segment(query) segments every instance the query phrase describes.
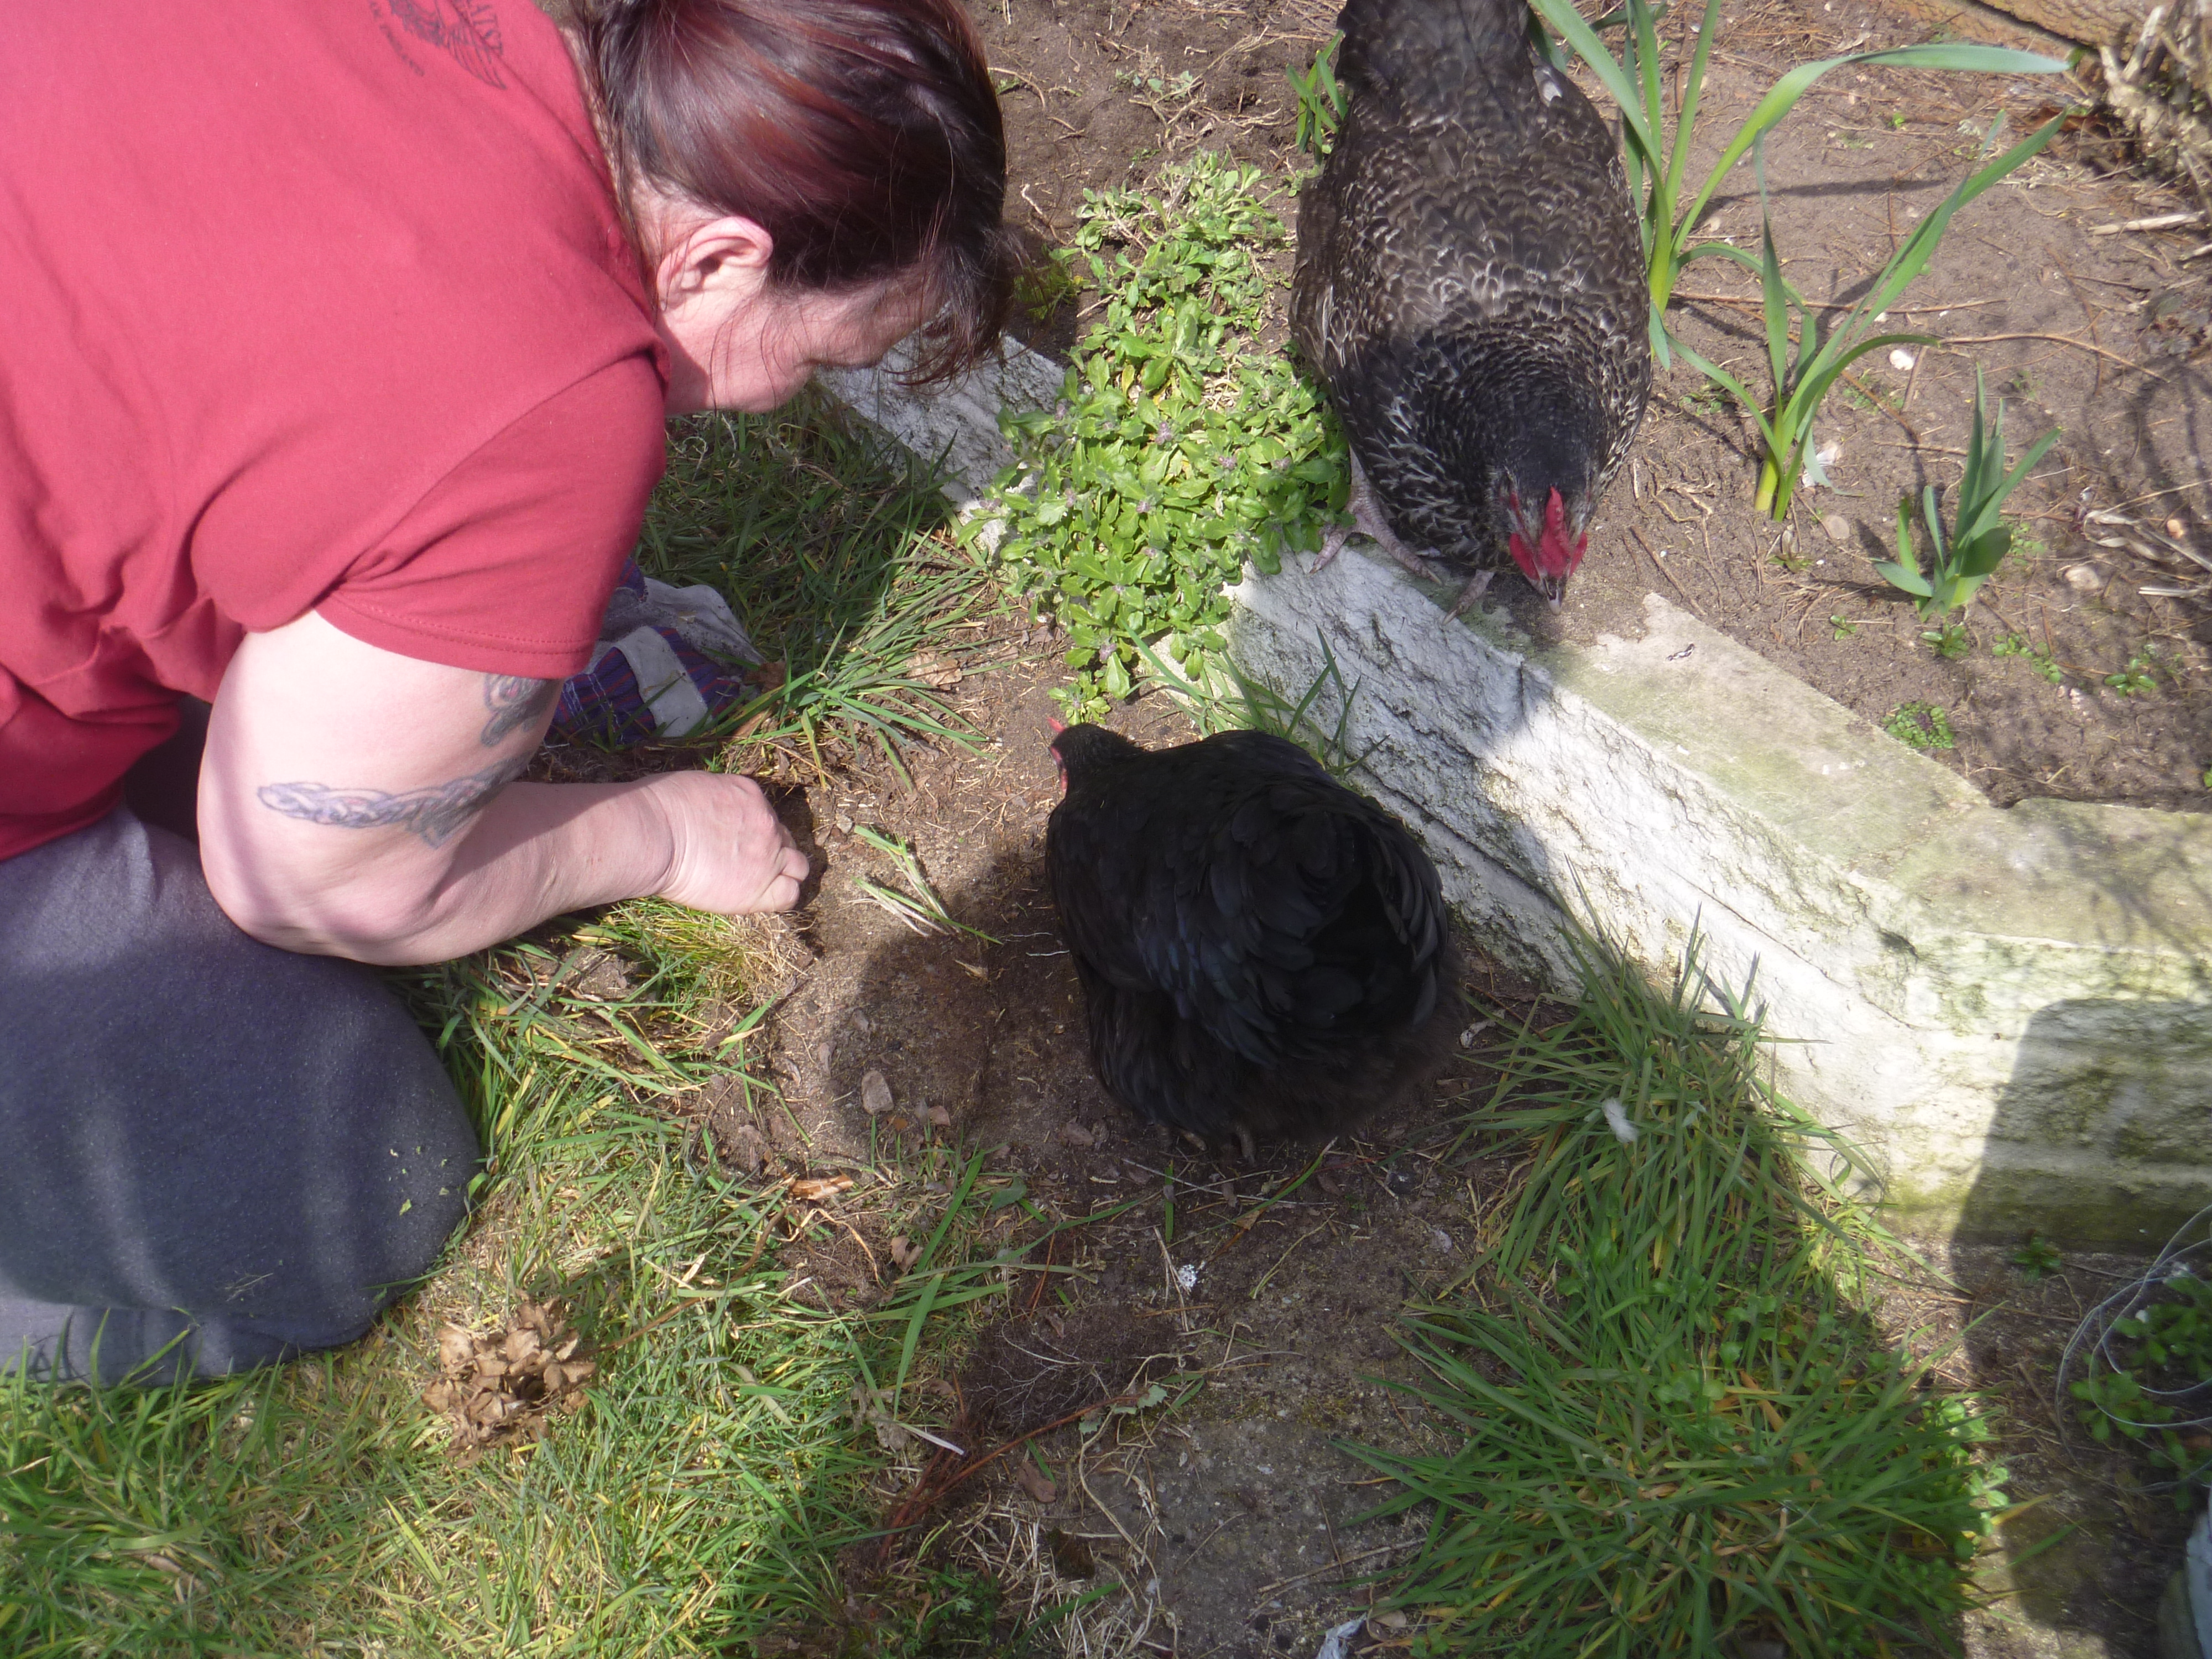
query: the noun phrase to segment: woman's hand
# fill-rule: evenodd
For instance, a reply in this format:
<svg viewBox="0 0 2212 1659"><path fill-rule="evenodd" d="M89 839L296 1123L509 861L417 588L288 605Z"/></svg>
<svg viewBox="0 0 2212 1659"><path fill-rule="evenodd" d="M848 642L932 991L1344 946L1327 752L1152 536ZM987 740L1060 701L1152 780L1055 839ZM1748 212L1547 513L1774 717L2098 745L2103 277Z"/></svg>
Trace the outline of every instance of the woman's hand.
<svg viewBox="0 0 2212 1659"><path fill-rule="evenodd" d="M667 877L656 890L659 896L692 908L729 915L786 910L794 906L811 867L756 781L747 777L690 772L660 775L653 781L670 821L673 845Z"/></svg>
<svg viewBox="0 0 2212 1659"><path fill-rule="evenodd" d="M420 661L365 644L311 614L279 629L248 636L235 653L214 704L198 796L202 860L211 890L228 914L251 935L282 948L392 964L442 960L505 939L555 914L650 893L726 915L791 907L808 867L754 782L690 772L613 785L513 782L545 731L558 683L489 674Z"/></svg>

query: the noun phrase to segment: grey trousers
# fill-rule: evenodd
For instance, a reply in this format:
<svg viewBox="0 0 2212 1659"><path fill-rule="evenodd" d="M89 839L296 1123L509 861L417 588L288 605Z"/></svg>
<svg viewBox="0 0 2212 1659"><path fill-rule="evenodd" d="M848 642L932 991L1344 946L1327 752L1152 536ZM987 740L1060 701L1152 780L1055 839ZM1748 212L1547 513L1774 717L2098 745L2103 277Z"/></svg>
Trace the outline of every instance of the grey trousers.
<svg viewBox="0 0 2212 1659"><path fill-rule="evenodd" d="M0 1374L27 1362L36 1376L159 1382L243 1370L358 1339L380 1308L431 1267L463 1214L479 1149L459 1098L429 1043L394 997L361 965L294 954L255 943L224 916L207 889L194 843L123 808L89 829L0 863Z"/></svg>

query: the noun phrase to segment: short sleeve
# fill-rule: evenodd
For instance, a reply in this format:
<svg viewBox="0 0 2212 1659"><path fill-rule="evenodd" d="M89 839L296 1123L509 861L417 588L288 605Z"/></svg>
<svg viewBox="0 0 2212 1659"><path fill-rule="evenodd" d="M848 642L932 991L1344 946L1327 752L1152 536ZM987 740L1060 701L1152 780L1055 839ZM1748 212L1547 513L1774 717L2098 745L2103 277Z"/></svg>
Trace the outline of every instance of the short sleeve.
<svg viewBox="0 0 2212 1659"><path fill-rule="evenodd" d="M410 658L487 672L560 679L584 667L612 587L637 538L648 496L665 465L662 382L649 361L633 357L600 370L555 395L494 436L434 486L313 608L326 621L361 641Z"/></svg>

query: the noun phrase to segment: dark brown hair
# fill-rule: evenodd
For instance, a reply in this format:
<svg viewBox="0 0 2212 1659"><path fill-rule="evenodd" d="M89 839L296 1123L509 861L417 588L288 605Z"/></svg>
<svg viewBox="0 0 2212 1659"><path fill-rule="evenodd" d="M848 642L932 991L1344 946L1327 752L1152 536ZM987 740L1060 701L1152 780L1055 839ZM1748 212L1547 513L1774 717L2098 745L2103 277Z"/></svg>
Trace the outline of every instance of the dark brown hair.
<svg viewBox="0 0 2212 1659"><path fill-rule="evenodd" d="M837 292L919 271L933 321L924 328L915 381L945 378L991 350L1009 310L1014 258L1002 221L1006 154L1000 107L976 38L956 0L591 0L575 18L584 70L598 102L619 189L626 198L642 182L712 210L755 220L773 239L768 276L779 288Z"/></svg>

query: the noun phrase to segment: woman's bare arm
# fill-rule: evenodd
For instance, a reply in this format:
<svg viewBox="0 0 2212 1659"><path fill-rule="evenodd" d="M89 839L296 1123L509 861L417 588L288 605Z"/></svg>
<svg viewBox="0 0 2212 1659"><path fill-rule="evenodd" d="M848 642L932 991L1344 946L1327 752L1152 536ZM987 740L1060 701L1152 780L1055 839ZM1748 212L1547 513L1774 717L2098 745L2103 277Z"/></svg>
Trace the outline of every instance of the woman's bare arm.
<svg viewBox="0 0 2212 1659"><path fill-rule="evenodd" d="M283 948L389 964L443 960L512 936L551 915L648 893L726 915L790 908L808 866L752 781L690 771L613 786L514 783L544 732L558 684L424 663L362 643L311 614L272 632L248 635L232 661L214 705L198 802L203 864L217 902L246 933Z"/></svg>

